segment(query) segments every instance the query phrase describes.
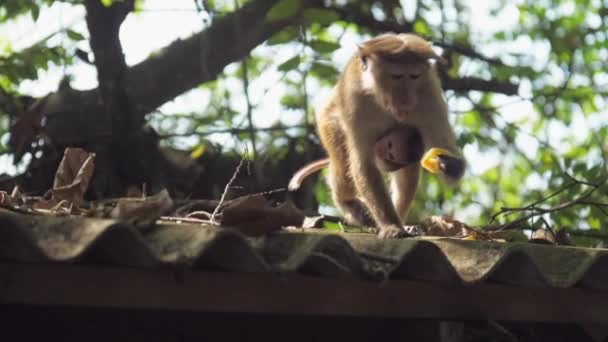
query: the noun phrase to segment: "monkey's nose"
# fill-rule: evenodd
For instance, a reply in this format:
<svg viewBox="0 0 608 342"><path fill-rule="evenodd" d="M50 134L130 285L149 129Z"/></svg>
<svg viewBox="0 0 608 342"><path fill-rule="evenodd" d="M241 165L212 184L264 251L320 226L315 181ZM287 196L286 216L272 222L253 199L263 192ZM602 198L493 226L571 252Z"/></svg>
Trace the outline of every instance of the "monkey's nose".
<svg viewBox="0 0 608 342"><path fill-rule="evenodd" d="M410 99L401 99L400 103L399 101L399 106L402 111L411 111L414 107L414 102L409 100Z"/></svg>

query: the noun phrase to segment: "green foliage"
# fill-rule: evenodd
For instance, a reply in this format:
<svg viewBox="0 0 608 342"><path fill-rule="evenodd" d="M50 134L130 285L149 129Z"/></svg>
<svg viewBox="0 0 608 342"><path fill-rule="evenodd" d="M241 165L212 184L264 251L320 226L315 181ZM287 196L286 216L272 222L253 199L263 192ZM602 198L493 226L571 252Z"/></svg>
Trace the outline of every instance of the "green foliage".
<svg viewBox="0 0 608 342"><path fill-rule="evenodd" d="M50 62L57 65L68 64L72 62L72 58L67 55L64 47L48 47L43 44L38 44L26 49L9 55L5 57L0 57L0 79L4 80L0 85L6 90L13 88L17 84L26 79L32 80L37 79L38 71L48 69Z"/></svg>
<svg viewBox="0 0 608 342"><path fill-rule="evenodd" d="M277 69L284 72L289 71L295 69L299 66L301 61L301 57L299 56L295 56L279 65Z"/></svg>
<svg viewBox="0 0 608 342"><path fill-rule="evenodd" d="M314 76L326 84L335 84L339 75L339 71L335 67L334 65L328 63L320 62L314 62L310 69L310 74Z"/></svg>
<svg viewBox="0 0 608 342"><path fill-rule="evenodd" d="M81 34L73 30L69 29L65 31L67 32L66 33L69 38L74 41L79 41L87 39Z"/></svg>
<svg viewBox="0 0 608 342"><path fill-rule="evenodd" d="M324 25L330 25L335 22L339 20L339 16L337 12L333 10L324 9L320 8L310 8L304 10L303 13L304 18L306 18L309 23L318 23Z"/></svg>
<svg viewBox="0 0 608 342"><path fill-rule="evenodd" d="M34 21L36 21L40 14L41 6L48 5L52 4L55 0L4 0L0 2L0 23L5 22L9 20L14 19L22 15L29 13Z"/></svg>
<svg viewBox="0 0 608 342"><path fill-rule="evenodd" d="M288 19L296 15L299 10L301 6L301 0L280 0L270 9L266 16L266 21L270 22L274 22Z"/></svg>
<svg viewBox="0 0 608 342"><path fill-rule="evenodd" d="M269 39L267 43L270 45L275 45L282 44L293 41L293 40L297 38L299 33L299 29L295 26L289 26L281 31L280 31L275 34L270 38Z"/></svg>

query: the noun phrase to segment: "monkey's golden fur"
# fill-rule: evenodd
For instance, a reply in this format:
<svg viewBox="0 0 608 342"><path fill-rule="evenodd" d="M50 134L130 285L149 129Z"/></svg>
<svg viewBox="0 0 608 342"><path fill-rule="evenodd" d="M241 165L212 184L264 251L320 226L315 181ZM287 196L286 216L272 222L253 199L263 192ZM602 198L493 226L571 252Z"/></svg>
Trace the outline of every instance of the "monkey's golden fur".
<svg viewBox="0 0 608 342"><path fill-rule="evenodd" d="M353 224L375 225L379 227L379 237L394 237L403 235L403 223L416 192L419 178L420 166L416 164L392 172L392 200L381 173L375 162L373 147L378 138L397 125L406 124L420 129L425 147L440 147L459 155L454 135L448 121L446 104L435 67L428 59L442 60L434 52L430 43L413 34L389 34L381 35L364 43L349 61L327 103L318 111L316 116L320 138L330 160L328 181L335 205L343 211L347 221Z"/></svg>

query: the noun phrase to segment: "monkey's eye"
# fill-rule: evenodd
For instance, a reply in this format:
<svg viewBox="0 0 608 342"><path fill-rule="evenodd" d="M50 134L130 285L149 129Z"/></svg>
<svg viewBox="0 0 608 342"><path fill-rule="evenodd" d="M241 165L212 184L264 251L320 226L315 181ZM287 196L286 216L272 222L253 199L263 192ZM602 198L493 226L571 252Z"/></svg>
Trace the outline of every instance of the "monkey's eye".
<svg viewBox="0 0 608 342"><path fill-rule="evenodd" d="M420 74L411 74L410 77L411 79L415 79L414 80L419 78L420 76Z"/></svg>
<svg viewBox="0 0 608 342"><path fill-rule="evenodd" d="M391 74L391 78L395 80L398 80L403 78L405 76L402 74Z"/></svg>

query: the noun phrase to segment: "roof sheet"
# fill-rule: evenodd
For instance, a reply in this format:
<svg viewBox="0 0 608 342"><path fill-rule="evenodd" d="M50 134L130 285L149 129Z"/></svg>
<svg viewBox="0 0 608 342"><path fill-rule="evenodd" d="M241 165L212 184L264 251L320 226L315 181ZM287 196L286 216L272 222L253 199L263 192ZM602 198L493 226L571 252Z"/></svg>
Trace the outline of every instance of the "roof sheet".
<svg viewBox="0 0 608 342"><path fill-rule="evenodd" d="M503 283L522 286L580 287L608 290L608 250L571 247L559 247L526 243L505 243L485 241L466 241L447 238L416 238L393 240L381 240L367 234L337 234L310 232L281 232L255 238L246 237L234 230L209 226L176 224L160 225L144 230L114 220L77 217L59 217L23 215L0 210L0 260L23 262L85 263L99 263L141 268L187 267L196 270L217 270L241 272L292 272L323 277L351 277L376 280L393 279L410 279L435 280L456 283L475 283L484 282Z"/></svg>

